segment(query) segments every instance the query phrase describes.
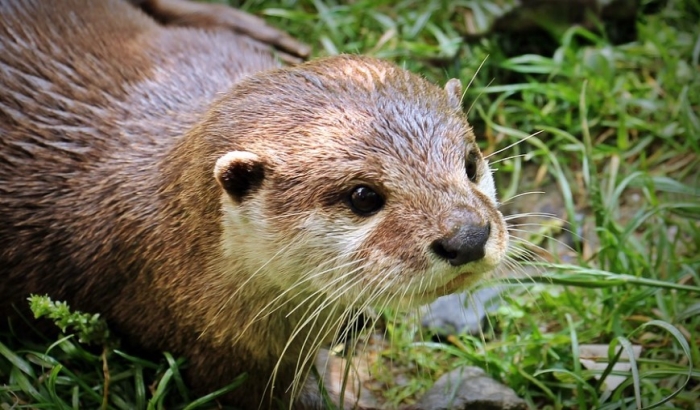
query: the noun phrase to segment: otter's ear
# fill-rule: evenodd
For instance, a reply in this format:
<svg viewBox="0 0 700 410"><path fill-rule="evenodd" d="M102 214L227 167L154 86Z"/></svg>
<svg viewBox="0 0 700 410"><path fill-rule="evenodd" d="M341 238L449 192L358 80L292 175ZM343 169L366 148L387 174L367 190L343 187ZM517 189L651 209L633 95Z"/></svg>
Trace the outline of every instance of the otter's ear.
<svg viewBox="0 0 700 410"><path fill-rule="evenodd" d="M244 151L231 151L219 158L216 163L214 170L214 176L217 182L228 194L236 203L241 203L246 196L260 187L265 177L265 165L259 156L253 153Z"/></svg>
<svg viewBox="0 0 700 410"><path fill-rule="evenodd" d="M451 79L445 84L444 89L446 91L450 105L455 109L461 111L462 109L462 86L460 80L455 78Z"/></svg>

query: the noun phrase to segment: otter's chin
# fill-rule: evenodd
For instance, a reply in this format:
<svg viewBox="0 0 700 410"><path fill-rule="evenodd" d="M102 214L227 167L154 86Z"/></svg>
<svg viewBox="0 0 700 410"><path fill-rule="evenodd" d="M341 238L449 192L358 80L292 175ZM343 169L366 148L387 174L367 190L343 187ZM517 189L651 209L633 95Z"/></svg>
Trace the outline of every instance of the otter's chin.
<svg viewBox="0 0 700 410"><path fill-rule="evenodd" d="M435 299L444 296L464 291L475 285L485 275L481 274L477 274L470 272L463 272L443 285L436 288L429 295Z"/></svg>
<svg viewBox="0 0 700 410"><path fill-rule="evenodd" d="M392 300L391 305L395 308L403 310L411 309L432 303L434 301L440 297L464 291L472 287L484 277L484 274L477 274L469 272L464 272L446 282L446 283L421 291L406 292L403 296Z"/></svg>

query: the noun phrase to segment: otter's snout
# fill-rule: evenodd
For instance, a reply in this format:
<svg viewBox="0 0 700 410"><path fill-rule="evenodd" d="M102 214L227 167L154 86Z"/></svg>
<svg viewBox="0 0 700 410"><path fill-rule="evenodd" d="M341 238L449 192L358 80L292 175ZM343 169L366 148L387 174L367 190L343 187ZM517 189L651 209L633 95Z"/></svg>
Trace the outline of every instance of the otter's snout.
<svg viewBox="0 0 700 410"><path fill-rule="evenodd" d="M435 254L444 259L454 266L459 266L482 259L485 254L485 246L490 234L490 223L484 225L473 225L471 224L463 225L449 235L436 240L431 244L431 248Z"/></svg>

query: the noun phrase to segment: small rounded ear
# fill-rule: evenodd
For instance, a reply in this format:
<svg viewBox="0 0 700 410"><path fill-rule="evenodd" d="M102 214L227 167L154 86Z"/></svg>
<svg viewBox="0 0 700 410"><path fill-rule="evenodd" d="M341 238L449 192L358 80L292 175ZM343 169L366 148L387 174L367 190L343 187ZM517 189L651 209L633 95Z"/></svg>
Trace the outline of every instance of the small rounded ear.
<svg viewBox="0 0 700 410"><path fill-rule="evenodd" d="M265 165L259 156L253 153L244 151L231 151L220 157L217 161L214 168L214 176L217 182L228 194L236 203L241 203L245 196L257 190L261 185L265 176Z"/></svg>
<svg viewBox="0 0 700 410"><path fill-rule="evenodd" d="M451 79L445 84L444 89L446 91L450 105L457 110L462 111L462 87L461 83L459 79L454 78Z"/></svg>

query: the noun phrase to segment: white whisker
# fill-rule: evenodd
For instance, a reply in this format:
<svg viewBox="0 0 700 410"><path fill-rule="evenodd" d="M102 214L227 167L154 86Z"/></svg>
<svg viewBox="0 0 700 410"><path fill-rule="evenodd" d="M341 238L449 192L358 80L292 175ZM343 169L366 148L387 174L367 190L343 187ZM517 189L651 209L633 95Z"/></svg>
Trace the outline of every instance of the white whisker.
<svg viewBox="0 0 700 410"><path fill-rule="evenodd" d="M536 132L525 137L518 141L492 153L485 157L486 161L487 160L491 157L509 149L521 143L526 141L531 138L540 134L544 131L541 130Z"/></svg>

